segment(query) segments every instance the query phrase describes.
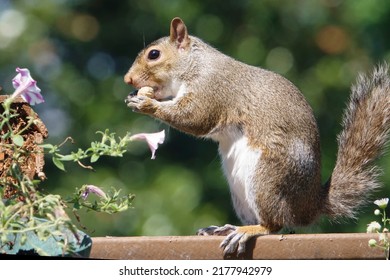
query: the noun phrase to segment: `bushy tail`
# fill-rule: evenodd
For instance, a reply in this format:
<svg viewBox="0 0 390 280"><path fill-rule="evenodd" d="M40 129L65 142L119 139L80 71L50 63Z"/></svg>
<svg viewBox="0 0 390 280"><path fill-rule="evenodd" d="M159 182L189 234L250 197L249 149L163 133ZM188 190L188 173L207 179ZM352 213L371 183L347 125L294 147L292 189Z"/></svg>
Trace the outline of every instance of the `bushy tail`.
<svg viewBox="0 0 390 280"><path fill-rule="evenodd" d="M332 217L337 218L347 217L348 218L354 218L358 209L367 202L370 194L379 187L378 176L380 172L379 168L374 165L374 162L383 152L389 137L390 125L390 79L388 71L388 65L384 64L376 68L370 76L359 76L357 83L353 86L349 104L344 114L343 123L343 129L338 138L338 152L336 164L331 177L326 185L326 195L325 212Z"/></svg>

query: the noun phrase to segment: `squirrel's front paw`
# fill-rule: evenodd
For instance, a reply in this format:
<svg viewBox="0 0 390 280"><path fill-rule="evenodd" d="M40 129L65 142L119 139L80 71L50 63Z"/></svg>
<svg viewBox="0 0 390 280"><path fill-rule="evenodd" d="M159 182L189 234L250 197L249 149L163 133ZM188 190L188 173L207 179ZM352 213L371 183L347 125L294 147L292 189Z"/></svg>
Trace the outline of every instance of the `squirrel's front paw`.
<svg viewBox="0 0 390 280"><path fill-rule="evenodd" d="M158 101L156 101L156 100L143 95L138 95L138 93L135 97L134 95L129 95L125 101L128 107L132 108L134 110L133 111L142 113L147 114L153 114L156 110L158 106Z"/></svg>

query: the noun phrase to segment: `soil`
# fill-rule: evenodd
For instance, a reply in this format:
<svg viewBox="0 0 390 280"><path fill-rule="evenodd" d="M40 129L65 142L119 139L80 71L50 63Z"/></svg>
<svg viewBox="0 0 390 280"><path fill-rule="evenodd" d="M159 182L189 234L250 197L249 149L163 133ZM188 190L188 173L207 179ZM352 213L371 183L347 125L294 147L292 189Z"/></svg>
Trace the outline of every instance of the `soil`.
<svg viewBox="0 0 390 280"><path fill-rule="evenodd" d="M32 125L25 131L22 134L24 142L22 148L27 152L19 157L18 162L23 173L31 179L42 174L44 163L44 158L43 149L39 146L48 135L46 127L39 117L37 113L33 111L29 104L19 97L11 106L11 109L15 110L18 114L18 116L11 119L11 126L13 131L17 133L23 129L28 122L28 117L33 117L37 120L36 124ZM9 174L10 166L16 161L13 157L13 152L9 145L13 144L10 139L4 140L2 136L9 131L9 127L4 127L0 132L0 182L5 182L5 184L1 184L0 187L6 188L3 191L3 198L13 198L19 194L13 186L14 180ZM0 104L9 96L0 95ZM4 113L4 108L0 105L0 114Z"/></svg>

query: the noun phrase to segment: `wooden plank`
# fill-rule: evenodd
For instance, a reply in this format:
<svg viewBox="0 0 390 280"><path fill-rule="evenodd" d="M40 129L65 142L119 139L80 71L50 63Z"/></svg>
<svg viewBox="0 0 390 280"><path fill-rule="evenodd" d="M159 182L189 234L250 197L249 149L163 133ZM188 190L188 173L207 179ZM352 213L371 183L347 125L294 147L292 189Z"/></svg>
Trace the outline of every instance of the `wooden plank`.
<svg viewBox="0 0 390 280"><path fill-rule="evenodd" d="M379 237L375 234L353 233L351 234L302 234L274 235L262 236L249 242L246 255L239 257L245 259L384 259L384 255L383 251L377 248L370 248L368 245L368 239ZM91 254L90 258L103 259L172 260L188 260L193 259L197 260L201 259L211 260L224 258L222 251L219 246L224 237L214 236L166 236L162 237L96 237L92 238L93 242Z"/></svg>

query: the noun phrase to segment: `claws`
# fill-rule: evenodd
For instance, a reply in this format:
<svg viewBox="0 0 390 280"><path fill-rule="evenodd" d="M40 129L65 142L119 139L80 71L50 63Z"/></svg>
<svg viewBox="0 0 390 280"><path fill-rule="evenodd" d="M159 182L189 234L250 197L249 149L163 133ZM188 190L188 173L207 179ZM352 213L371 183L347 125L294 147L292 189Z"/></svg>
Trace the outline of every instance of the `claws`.
<svg viewBox="0 0 390 280"><path fill-rule="evenodd" d="M225 255L230 255L235 253L236 251L238 255L245 253L246 245L247 242L252 236L244 232L239 232L239 227L229 224L219 227L214 225L204 228L198 230L196 235L208 236L212 235L221 236L227 236L219 246L223 249Z"/></svg>
<svg viewBox="0 0 390 280"><path fill-rule="evenodd" d="M217 228L218 230L218 226L210 226L208 227L199 229L196 233L196 235L203 236L209 236L214 235L214 234L216 230Z"/></svg>
<svg viewBox="0 0 390 280"><path fill-rule="evenodd" d="M132 111L138 112L142 112L147 111L150 109L150 105L154 102L152 100L154 97L154 92L153 88L149 87L143 87L138 90L136 90L130 93L125 100L126 105L134 110Z"/></svg>
<svg viewBox="0 0 390 280"><path fill-rule="evenodd" d="M204 228L200 229L197 231L197 235L208 236L210 235L225 236L236 230L237 227L229 224L227 224L225 225L220 227L216 226L211 226Z"/></svg>
<svg viewBox="0 0 390 280"><path fill-rule="evenodd" d="M155 116L155 113L161 105L162 107L161 103L156 100L146 96L140 95L139 92L137 96L128 96L126 100L125 101L128 107L132 109L134 112L151 115L151 116Z"/></svg>
<svg viewBox="0 0 390 280"><path fill-rule="evenodd" d="M220 245L220 249L221 247L224 251L225 256L226 255L230 255L236 253L238 254L236 255L241 255L245 253L246 249L246 244L248 241L252 236L246 233L235 230L235 231L229 234L223 241Z"/></svg>
<svg viewBox="0 0 390 280"><path fill-rule="evenodd" d="M130 94L126 99L125 102L127 105L129 107L133 109L133 111L139 111L140 109L139 104L146 98L142 96L138 96L136 95L134 96Z"/></svg>
<svg viewBox="0 0 390 280"><path fill-rule="evenodd" d="M224 226L220 227L212 226L198 230L197 235L227 235L220 245L223 250L225 257L228 257L233 255L240 256L244 255L246 252L248 242L251 238L267 234L271 232L268 228L260 225L256 225L244 226L239 227L228 224Z"/></svg>

